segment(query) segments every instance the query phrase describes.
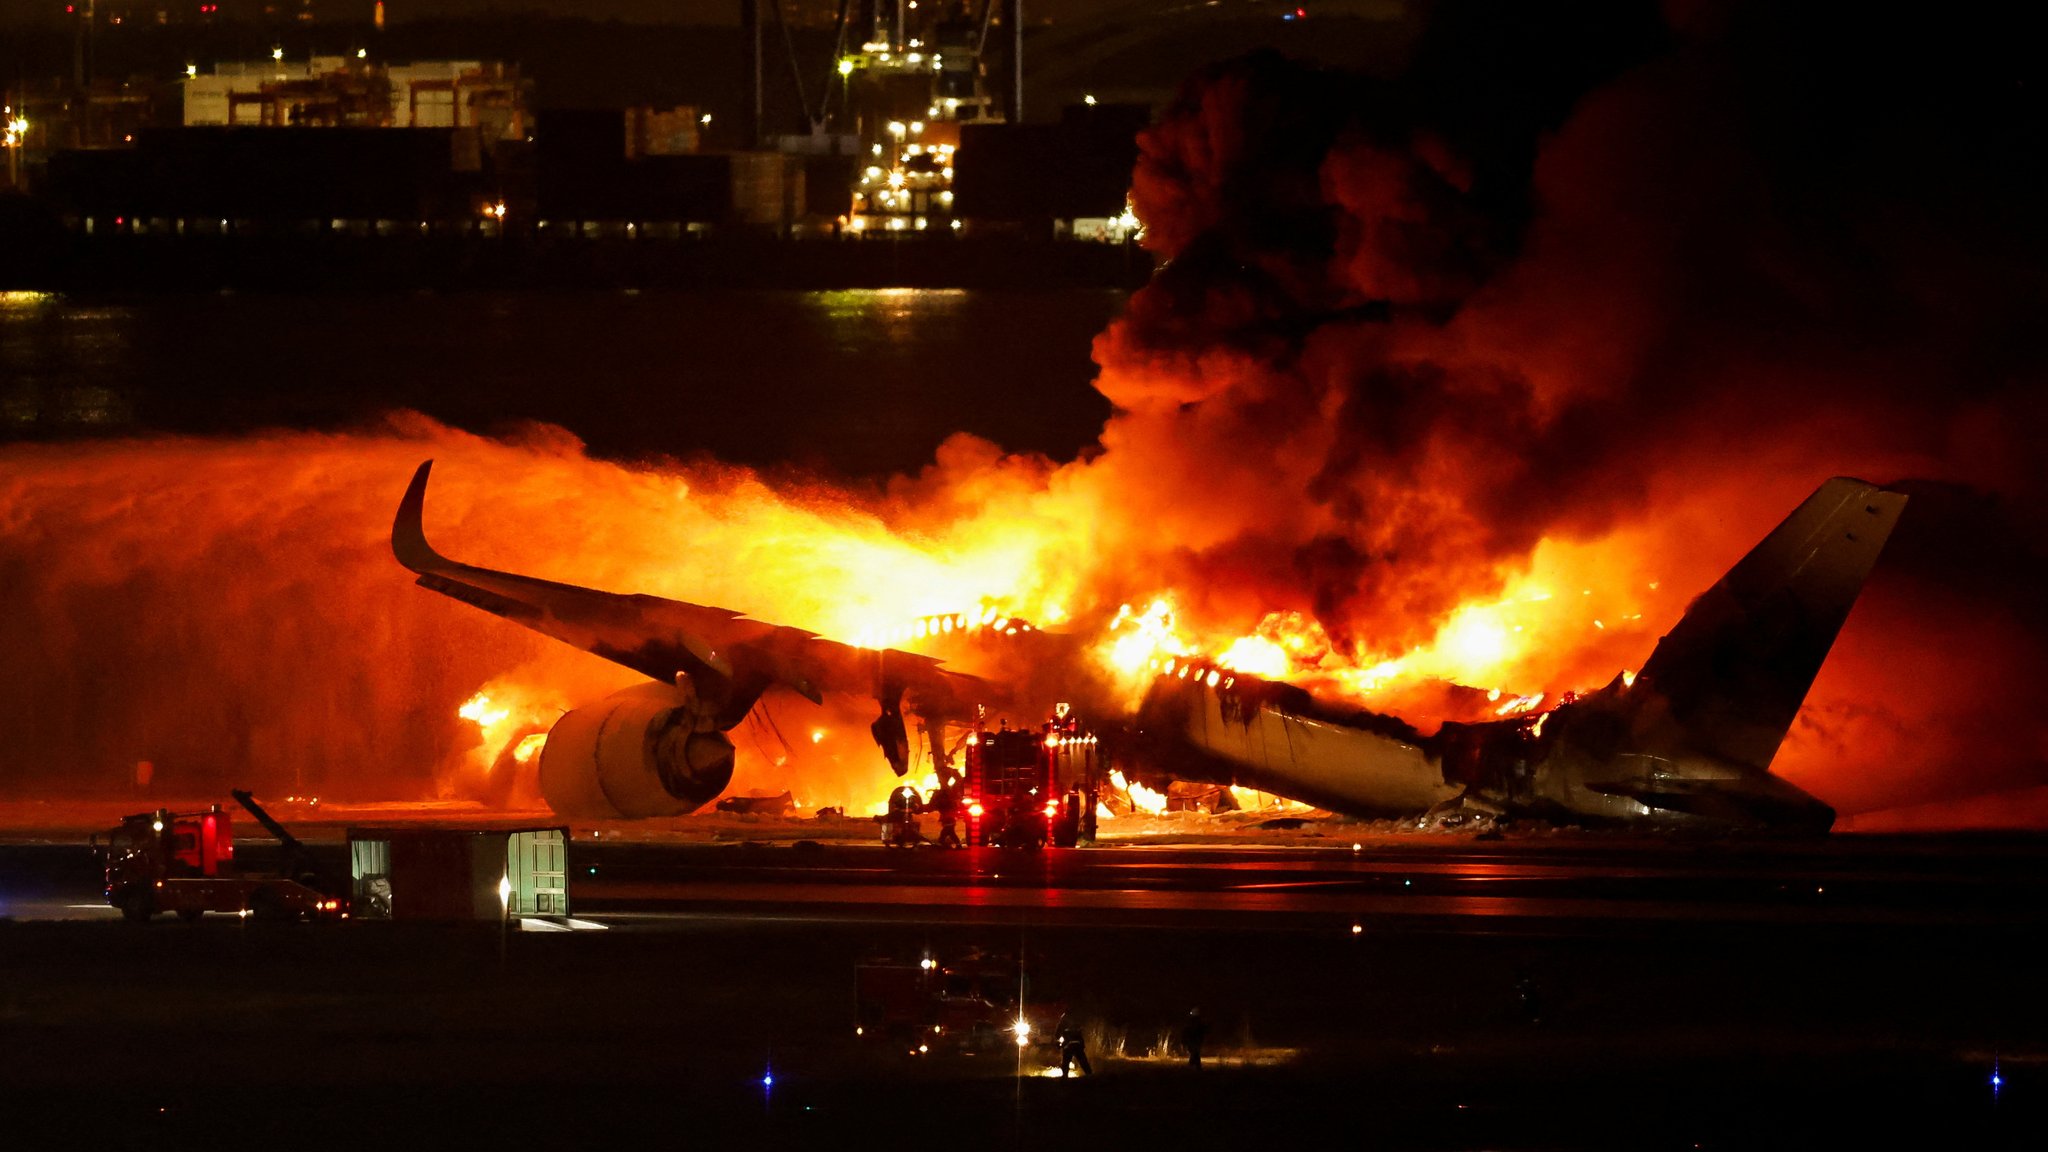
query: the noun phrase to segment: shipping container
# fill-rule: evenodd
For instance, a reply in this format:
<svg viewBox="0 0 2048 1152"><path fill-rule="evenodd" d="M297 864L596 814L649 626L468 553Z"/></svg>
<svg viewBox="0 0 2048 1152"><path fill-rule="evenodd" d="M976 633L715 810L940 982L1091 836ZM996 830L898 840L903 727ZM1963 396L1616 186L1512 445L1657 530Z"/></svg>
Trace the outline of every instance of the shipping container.
<svg viewBox="0 0 2048 1152"><path fill-rule="evenodd" d="M347 833L353 906L357 919L434 920L485 920L534 916L564 918L570 914L567 859L568 831L564 827L479 830L438 828L353 828Z"/></svg>

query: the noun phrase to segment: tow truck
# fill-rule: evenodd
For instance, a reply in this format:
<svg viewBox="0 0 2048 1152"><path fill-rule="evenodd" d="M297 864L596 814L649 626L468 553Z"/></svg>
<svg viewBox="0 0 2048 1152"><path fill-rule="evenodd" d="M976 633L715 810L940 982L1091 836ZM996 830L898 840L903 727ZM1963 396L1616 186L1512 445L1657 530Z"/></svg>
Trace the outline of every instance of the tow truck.
<svg viewBox="0 0 2048 1152"><path fill-rule="evenodd" d="M1095 737L1081 733L1077 718L1062 704L1053 717L1037 728L987 730L980 720L965 739L963 804L967 845L1035 849L1047 846L1073 847L1085 831L1092 838L1096 786Z"/></svg>
<svg viewBox="0 0 2048 1152"><path fill-rule="evenodd" d="M130 921L145 923L164 910L191 922L211 911L269 920L343 920L348 914L343 902L315 888L316 877L303 867L304 845L266 813L247 790L235 790L231 793L284 847L285 868L281 874L243 874L235 866L231 815L217 804L200 813L173 813L166 809L125 817L120 825L104 835L104 898Z"/></svg>

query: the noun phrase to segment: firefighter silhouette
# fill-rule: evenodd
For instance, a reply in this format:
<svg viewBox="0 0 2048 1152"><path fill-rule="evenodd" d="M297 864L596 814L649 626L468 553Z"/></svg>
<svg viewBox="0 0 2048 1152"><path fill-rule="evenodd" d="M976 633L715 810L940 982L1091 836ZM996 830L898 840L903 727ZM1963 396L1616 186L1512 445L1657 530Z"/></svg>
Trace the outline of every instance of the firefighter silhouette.
<svg viewBox="0 0 2048 1152"><path fill-rule="evenodd" d="M910 847L920 842L922 838L917 831L915 817L921 806L921 799L915 789L907 784L892 791L889 798L884 837L884 845L896 847Z"/></svg>
<svg viewBox="0 0 2048 1152"><path fill-rule="evenodd" d="M1200 1014L1200 1008L1196 1007L1191 1009L1183 1026L1181 1036L1183 1046L1187 1054L1189 1066L1194 1069L1201 1069L1203 1048L1207 1032L1207 1026Z"/></svg>
<svg viewBox="0 0 2048 1152"><path fill-rule="evenodd" d="M1061 847L1073 847L1079 842L1082 818L1082 798L1077 786L1069 788L1061 803L1061 823L1054 841Z"/></svg>
<svg viewBox="0 0 2048 1152"><path fill-rule="evenodd" d="M956 830L959 806L958 792L953 782L949 779L931 796L930 805L938 814L940 830L937 846L942 849L963 847Z"/></svg>
<svg viewBox="0 0 2048 1152"><path fill-rule="evenodd" d="M1084 1076L1092 1076L1092 1069L1085 1050L1085 1035L1077 1023L1068 1014L1063 1014L1056 1029L1056 1040L1061 1050L1061 1072L1063 1077L1072 1076L1072 1070L1076 1065Z"/></svg>

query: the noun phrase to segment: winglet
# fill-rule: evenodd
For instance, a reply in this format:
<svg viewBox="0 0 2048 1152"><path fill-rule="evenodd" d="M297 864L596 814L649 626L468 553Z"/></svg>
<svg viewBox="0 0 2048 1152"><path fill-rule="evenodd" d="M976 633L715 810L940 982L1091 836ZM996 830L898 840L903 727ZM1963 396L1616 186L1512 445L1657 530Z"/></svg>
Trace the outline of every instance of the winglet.
<svg viewBox="0 0 2048 1152"><path fill-rule="evenodd" d="M391 541L394 554L400 563L414 572L423 574L450 566L450 562L431 547L425 537L423 527L423 509L425 492L433 460L429 459L419 466L399 506L393 523Z"/></svg>

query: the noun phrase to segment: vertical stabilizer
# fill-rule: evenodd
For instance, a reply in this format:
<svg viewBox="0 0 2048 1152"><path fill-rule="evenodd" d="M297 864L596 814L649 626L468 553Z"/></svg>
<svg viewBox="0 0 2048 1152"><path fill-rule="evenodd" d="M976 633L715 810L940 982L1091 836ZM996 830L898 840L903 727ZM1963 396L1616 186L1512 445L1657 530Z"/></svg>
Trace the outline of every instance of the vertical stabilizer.
<svg viewBox="0 0 2048 1152"><path fill-rule="evenodd" d="M1687 747L1761 770L1768 768L1906 502L1907 496L1854 479L1834 478L1821 487L1692 605L1650 656L1635 684L1636 693L1649 689Z"/></svg>

